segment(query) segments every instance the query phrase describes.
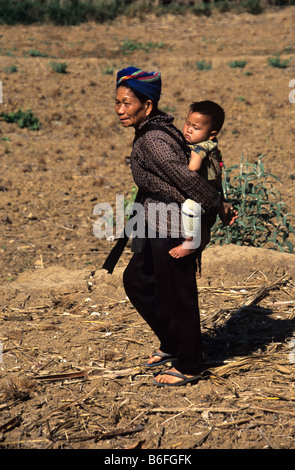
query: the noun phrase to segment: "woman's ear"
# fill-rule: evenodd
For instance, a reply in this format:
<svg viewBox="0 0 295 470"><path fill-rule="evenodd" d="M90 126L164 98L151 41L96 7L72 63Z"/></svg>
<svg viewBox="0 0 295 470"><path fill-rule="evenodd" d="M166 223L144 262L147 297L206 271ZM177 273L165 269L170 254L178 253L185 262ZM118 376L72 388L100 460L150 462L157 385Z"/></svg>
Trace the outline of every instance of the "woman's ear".
<svg viewBox="0 0 295 470"><path fill-rule="evenodd" d="M149 116L153 108L153 102L151 100L147 100L146 103L146 115Z"/></svg>

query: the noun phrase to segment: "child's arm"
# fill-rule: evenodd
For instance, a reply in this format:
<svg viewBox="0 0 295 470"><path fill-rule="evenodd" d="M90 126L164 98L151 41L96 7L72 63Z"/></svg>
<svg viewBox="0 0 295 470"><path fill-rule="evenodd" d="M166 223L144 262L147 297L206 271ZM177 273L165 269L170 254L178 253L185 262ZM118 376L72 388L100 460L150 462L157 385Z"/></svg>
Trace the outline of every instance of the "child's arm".
<svg viewBox="0 0 295 470"><path fill-rule="evenodd" d="M193 171L198 171L201 167L202 163L202 159L200 155L193 151L191 151L191 157L188 168Z"/></svg>

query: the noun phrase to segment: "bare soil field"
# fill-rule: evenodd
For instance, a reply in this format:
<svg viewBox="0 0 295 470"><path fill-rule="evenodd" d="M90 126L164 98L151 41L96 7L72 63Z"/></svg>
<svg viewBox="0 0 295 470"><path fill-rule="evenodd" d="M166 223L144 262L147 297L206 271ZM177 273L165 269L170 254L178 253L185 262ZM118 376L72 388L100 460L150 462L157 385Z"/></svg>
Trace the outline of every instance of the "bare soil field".
<svg viewBox="0 0 295 470"><path fill-rule="evenodd" d="M202 277L198 281L205 358L208 369L203 379L194 385L159 389L152 384L153 372L144 367L146 359L157 346L156 339L127 299L122 284L122 273L131 255L129 244L113 274L101 269L104 260L113 245L111 241L98 239L93 235L94 205L106 201L115 207L116 195L128 197L134 184L126 159L132 146L133 130L122 130L114 112L115 71L129 65L162 72L163 84L161 107L174 115L176 125L181 128L189 103L206 98L219 102L226 110L226 122L219 141L227 166L240 162L242 153L252 163L263 153L266 169L280 178L277 187L292 213L294 209L295 146L294 103L289 102L290 80L295 79L295 6L254 16L247 14L216 13L209 17L173 17L120 18L110 25L83 24L76 27L58 27L47 25L0 27L0 77L3 89L2 113L29 109L40 119L41 127L36 131L0 120L0 210L1 230L0 311L2 360L0 364L0 449L175 449L295 449L295 378L294 295L295 255L266 249L228 245L207 247L204 254ZM277 54L284 60L291 60L286 68L271 67L267 59ZM67 63L67 73L58 73L52 69L52 62ZM211 70L199 70L195 63L204 60L211 63ZM233 59L247 61L244 68L228 66Z"/></svg>

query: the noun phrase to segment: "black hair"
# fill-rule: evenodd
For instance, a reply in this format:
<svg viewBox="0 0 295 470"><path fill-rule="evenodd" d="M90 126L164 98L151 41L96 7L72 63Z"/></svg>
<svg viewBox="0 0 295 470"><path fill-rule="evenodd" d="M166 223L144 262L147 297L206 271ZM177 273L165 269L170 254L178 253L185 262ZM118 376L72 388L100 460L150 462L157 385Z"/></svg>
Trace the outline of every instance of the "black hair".
<svg viewBox="0 0 295 470"><path fill-rule="evenodd" d="M218 133L221 129L223 125L225 117L225 113L222 107L216 103L212 101L208 100L197 102L192 103L189 108L189 112L198 113L208 116L211 122L211 126L212 126L211 130Z"/></svg>

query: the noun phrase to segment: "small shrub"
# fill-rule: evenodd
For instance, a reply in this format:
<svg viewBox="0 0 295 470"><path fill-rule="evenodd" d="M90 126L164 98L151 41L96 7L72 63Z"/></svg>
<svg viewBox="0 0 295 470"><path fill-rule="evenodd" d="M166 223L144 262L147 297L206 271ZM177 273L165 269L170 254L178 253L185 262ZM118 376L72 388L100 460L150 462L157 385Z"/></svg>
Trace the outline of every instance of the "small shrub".
<svg viewBox="0 0 295 470"><path fill-rule="evenodd" d="M204 60L198 61L196 63L197 69L201 71L204 70L210 70L212 68L212 64L203 59Z"/></svg>
<svg viewBox="0 0 295 470"><path fill-rule="evenodd" d="M147 53L152 49L158 48L163 48L164 44L162 43L154 43L150 41L146 43L142 43L137 41L134 41L129 39L125 39L120 48L123 53L123 54L127 54L136 50L143 50Z"/></svg>
<svg viewBox="0 0 295 470"><path fill-rule="evenodd" d="M102 73L106 75L113 75L115 70L115 66L109 66L111 67L107 67L102 70Z"/></svg>
<svg viewBox="0 0 295 470"><path fill-rule="evenodd" d="M246 66L247 62L244 60L235 60L233 61L228 64L230 66L228 67L235 68L244 68Z"/></svg>
<svg viewBox="0 0 295 470"><path fill-rule="evenodd" d="M16 73L18 70L17 66L11 66L9 67L4 67L3 70L5 73Z"/></svg>
<svg viewBox="0 0 295 470"><path fill-rule="evenodd" d="M273 67L280 68L287 68L291 60L292 59L288 59L282 60L281 59L278 54L274 56L269 58L268 59L268 64Z"/></svg>
<svg viewBox="0 0 295 470"><path fill-rule="evenodd" d="M261 4L260 0L242 0L241 2L241 6L243 10L251 14L256 15L261 14L263 11L263 7Z"/></svg>
<svg viewBox="0 0 295 470"><path fill-rule="evenodd" d="M64 61L63 63L51 62L50 65L53 71L57 72L58 73L66 73L67 71L67 65Z"/></svg>
<svg viewBox="0 0 295 470"><path fill-rule="evenodd" d="M34 49L30 49L27 54L27 56L36 57L47 57L47 54L45 53L39 52L39 51Z"/></svg>
<svg viewBox="0 0 295 470"><path fill-rule="evenodd" d="M295 216L288 213L287 206L281 200L280 193L273 186L274 181L279 181L277 177L265 171L262 161L262 156L258 161L252 164L244 162L242 157L241 164L233 166L224 170L224 180L223 185L225 197L239 214L237 221L231 226L224 226L219 219L212 229L212 235L211 242L220 244L229 243L258 247L262 247L266 246L275 250L293 252L294 246L288 239L291 233L295 234L294 228L293 228L289 219Z"/></svg>
<svg viewBox="0 0 295 470"><path fill-rule="evenodd" d="M1 55L5 55L10 57L14 57L14 52L5 48L0 48L0 53ZM13 48L14 51L17 48Z"/></svg>
<svg viewBox="0 0 295 470"><path fill-rule="evenodd" d="M194 2L194 4L192 7L192 12L197 16L203 15L206 16L210 16L211 14L211 5L208 3L202 3ZM224 3L223 1L222 3Z"/></svg>
<svg viewBox="0 0 295 470"><path fill-rule="evenodd" d="M20 128L24 128L26 127L30 129L31 130L38 130L40 127L40 122L38 118L34 116L31 110L24 111L20 109L16 112L8 113L1 113L0 116L1 117L7 122L12 123L17 123Z"/></svg>

